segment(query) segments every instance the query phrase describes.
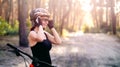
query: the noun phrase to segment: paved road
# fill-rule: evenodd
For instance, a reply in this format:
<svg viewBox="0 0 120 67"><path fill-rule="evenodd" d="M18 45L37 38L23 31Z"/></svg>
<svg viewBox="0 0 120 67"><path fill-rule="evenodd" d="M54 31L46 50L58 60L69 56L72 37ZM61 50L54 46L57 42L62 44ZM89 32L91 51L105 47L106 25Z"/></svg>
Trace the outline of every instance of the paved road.
<svg viewBox="0 0 120 67"><path fill-rule="evenodd" d="M62 44L57 46L53 46L52 51L51 49L51 54L53 65L57 66L58 67L120 67L120 42L118 38L117 37L104 34L85 34L73 33L68 36L68 38L62 38L63 42ZM23 62L21 62L23 61L18 59L22 59L18 57L13 60L6 59L9 61L4 61L6 64L6 66L4 64L0 65L0 67L21 67L25 67ZM14 55L11 55L11 59L12 57ZM6 62L11 62L9 63ZM28 48L27 50L29 50ZM9 53L8 55L10 55ZM10 65L11 64L13 65Z"/></svg>

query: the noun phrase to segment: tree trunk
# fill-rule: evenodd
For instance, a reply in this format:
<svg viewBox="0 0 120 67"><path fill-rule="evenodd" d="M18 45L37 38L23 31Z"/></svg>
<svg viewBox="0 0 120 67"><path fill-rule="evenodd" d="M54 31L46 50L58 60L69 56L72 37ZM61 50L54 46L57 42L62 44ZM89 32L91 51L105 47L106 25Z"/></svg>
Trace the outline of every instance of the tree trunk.
<svg viewBox="0 0 120 67"><path fill-rule="evenodd" d="M114 36L116 33L116 17L114 9L115 4L114 6L115 3L114 0L112 0L111 3L111 14L112 18L111 16L112 22L112 29Z"/></svg>
<svg viewBox="0 0 120 67"><path fill-rule="evenodd" d="M26 47L28 47L27 34L26 30L26 26L27 12L27 0L18 0L18 13L19 27L19 46Z"/></svg>
<svg viewBox="0 0 120 67"><path fill-rule="evenodd" d="M2 1L0 0L0 17L2 14Z"/></svg>
<svg viewBox="0 0 120 67"><path fill-rule="evenodd" d="M94 24L97 29L100 29L98 19L97 6L98 6L96 0L92 0L94 1L92 2L94 6L93 5L93 9L91 13L92 13L92 17L94 18L93 21L94 19Z"/></svg>
<svg viewBox="0 0 120 67"><path fill-rule="evenodd" d="M5 15L5 19L8 23L9 22L10 16L10 11L11 13L10 6L11 8L10 3L10 1L9 0L5 0L3 1L1 6L4 4L5 11L4 9Z"/></svg>
<svg viewBox="0 0 120 67"><path fill-rule="evenodd" d="M101 26L103 23L103 9L102 5L103 7L102 3L103 5L103 0L100 0L99 5L100 9L98 13L99 13L99 25L101 30Z"/></svg>
<svg viewBox="0 0 120 67"><path fill-rule="evenodd" d="M63 33L63 31L62 31L64 27L65 23L65 20L66 18L69 14L71 10L71 4L72 4L70 0L67 0L68 2L69 9L64 13L63 12L63 16L61 22L62 20L60 27L60 35L64 34ZM62 11L64 12L64 10Z"/></svg>

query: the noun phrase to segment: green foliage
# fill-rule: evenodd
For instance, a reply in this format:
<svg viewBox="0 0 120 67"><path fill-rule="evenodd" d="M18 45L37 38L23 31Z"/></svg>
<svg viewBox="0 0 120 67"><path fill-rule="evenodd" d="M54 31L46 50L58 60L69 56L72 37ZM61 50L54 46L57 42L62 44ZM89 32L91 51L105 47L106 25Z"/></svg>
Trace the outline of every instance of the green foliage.
<svg viewBox="0 0 120 67"><path fill-rule="evenodd" d="M120 39L120 27L117 27L117 35Z"/></svg>
<svg viewBox="0 0 120 67"><path fill-rule="evenodd" d="M69 33L68 30L65 29L61 30L65 33L62 34L62 37L66 37Z"/></svg>
<svg viewBox="0 0 120 67"><path fill-rule="evenodd" d="M120 33L120 27L117 27L117 31L119 31Z"/></svg>
<svg viewBox="0 0 120 67"><path fill-rule="evenodd" d="M1 36L6 35L14 35L18 34L18 23L19 22L15 21L14 26L12 26L9 24L7 23L9 22L7 22L3 19L0 17L0 35L3 35Z"/></svg>
<svg viewBox="0 0 120 67"><path fill-rule="evenodd" d="M89 32L89 28L85 23L82 27L82 31L85 33Z"/></svg>
<svg viewBox="0 0 120 67"><path fill-rule="evenodd" d="M18 29L19 25L18 27L19 23L18 25L19 22L17 20L15 21L13 26L9 25L11 27L7 29L7 31L6 35L17 35L18 33Z"/></svg>
<svg viewBox="0 0 120 67"><path fill-rule="evenodd" d="M0 35L5 35L7 32L7 28L10 28L9 24L3 19L0 17Z"/></svg>

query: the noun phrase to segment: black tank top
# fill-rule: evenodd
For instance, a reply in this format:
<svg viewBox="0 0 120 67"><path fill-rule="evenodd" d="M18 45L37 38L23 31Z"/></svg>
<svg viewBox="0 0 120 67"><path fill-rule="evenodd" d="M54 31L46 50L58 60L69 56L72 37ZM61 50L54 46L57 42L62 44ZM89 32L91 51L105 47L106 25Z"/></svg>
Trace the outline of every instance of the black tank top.
<svg viewBox="0 0 120 67"><path fill-rule="evenodd" d="M41 42L37 42L35 46L31 47L32 53L34 58L34 57L40 60L40 61L43 61L48 63L51 64L51 58L50 58L50 53L49 52L52 47L51 42L49 41L48 38L45 40ZM46 35L46 34L45 34ZM46 37L47 37L47 36ZM34 63L33 64L34 64Z"/></svg>

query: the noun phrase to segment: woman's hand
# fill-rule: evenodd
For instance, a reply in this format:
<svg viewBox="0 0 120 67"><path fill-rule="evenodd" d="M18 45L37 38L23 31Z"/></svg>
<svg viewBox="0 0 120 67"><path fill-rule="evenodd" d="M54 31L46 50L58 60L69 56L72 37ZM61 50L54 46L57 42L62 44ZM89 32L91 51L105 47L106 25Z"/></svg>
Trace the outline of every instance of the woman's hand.
<svg viewBox="0 0 120 67"><path fill-rule="evenodd" d="M39 15L36 20L38 24L38 26L42 25L42 22Z"/></svg>
<svg viewBox="0 0 120 67"><path fill-rule="evenodd" d="M49 20L48 23L49 30L50 28L51 30L54 26L54 24L53 20Z"/></svg>
<svg viewBox="0 0 120 67"><path fill-rule="evenodd" d="M40 27L38 26L42 25L42 22L39 15L36 15L36 18L34 18L35 26L36 26Z"/></svg>

